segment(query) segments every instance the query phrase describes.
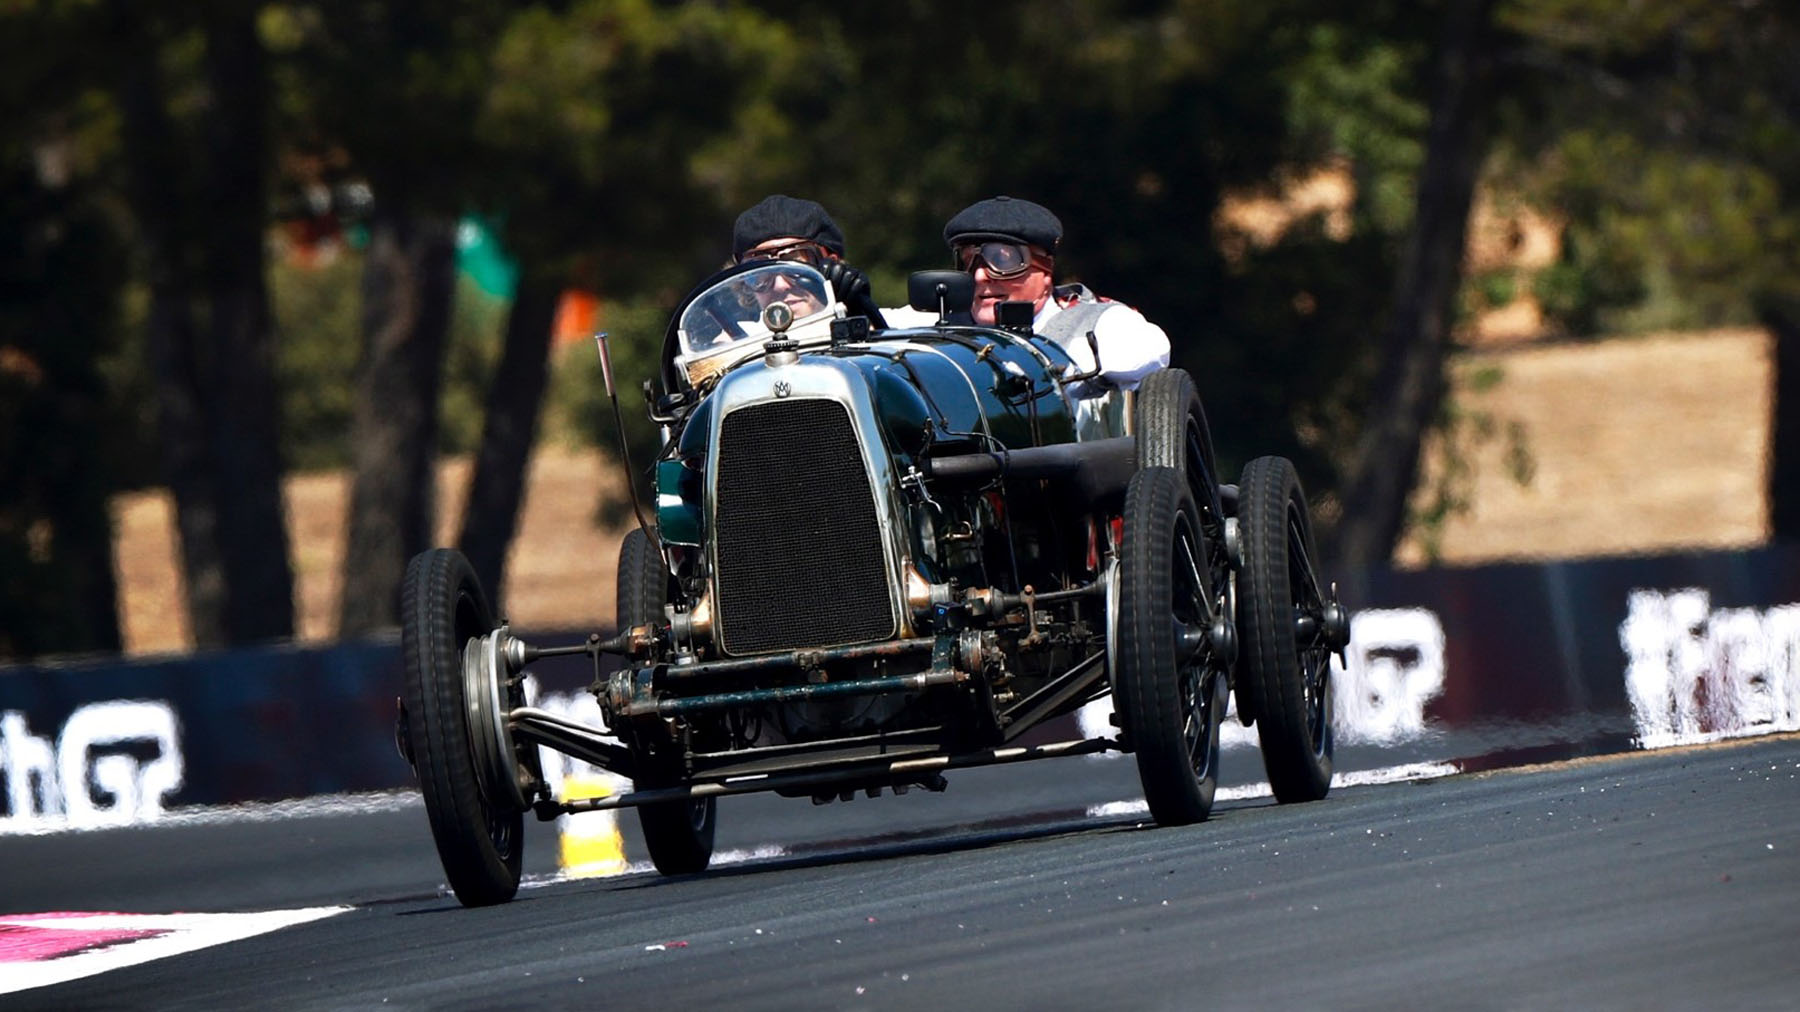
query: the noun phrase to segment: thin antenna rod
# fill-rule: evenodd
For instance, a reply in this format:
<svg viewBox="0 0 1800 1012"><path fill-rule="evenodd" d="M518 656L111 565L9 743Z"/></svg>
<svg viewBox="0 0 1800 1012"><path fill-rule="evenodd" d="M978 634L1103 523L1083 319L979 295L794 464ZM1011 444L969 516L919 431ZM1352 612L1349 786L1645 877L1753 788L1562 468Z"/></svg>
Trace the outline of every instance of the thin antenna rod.
<svg viewBox="0 0 1800 1012"><path fill-rule="evenodd" d="M621 411L616 395L612 365L610 360L609 331L597 331L594 336L601 364L606 393L611 405L621 457L627 476L629 494L638 523L655 542L660 544L659 531L649 521L643 511L637 485L635 469L632 464Z"/></svg>

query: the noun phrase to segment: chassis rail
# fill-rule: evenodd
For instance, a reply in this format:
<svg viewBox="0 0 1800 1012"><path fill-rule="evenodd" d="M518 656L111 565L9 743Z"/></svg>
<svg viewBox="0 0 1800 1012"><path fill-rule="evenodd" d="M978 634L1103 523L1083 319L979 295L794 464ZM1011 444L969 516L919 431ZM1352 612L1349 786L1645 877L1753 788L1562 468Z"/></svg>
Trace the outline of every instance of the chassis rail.
<svg viewBox="0 0 1800 1012"><path fill-rule="evenodd" d="M953 669L835 682L732 691L693 696L653 698L646 692L634 694L624 705L614 704L620 716L631 717L652 715L667 717L758 703L774 703L808 699L917 691L931 686L963 683L969 680L969 673Z"/></svg>
<svg viewBox="0 0 1800 1012"><path fill-rule="evenodd" d="M648 804L779 790L796 790L816 788L907 785L923 782L942 770L1004 764L1054 757L1090 754L1119 748L1119 742L1110 738L1095 738L1029 746L996 747L967 753L896 759L873 765L861 760L851 769L760 775L723 781L696 783L681 787L652 789L605 797L564 802L540 800L532 807L538 818L548 821L559 815L638 806Z"/></svg>

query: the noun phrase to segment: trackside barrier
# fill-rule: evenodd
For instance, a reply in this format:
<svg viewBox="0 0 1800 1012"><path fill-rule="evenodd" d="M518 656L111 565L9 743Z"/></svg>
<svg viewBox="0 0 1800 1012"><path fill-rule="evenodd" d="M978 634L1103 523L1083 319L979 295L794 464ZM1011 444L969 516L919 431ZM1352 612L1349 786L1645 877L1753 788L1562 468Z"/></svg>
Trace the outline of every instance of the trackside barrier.
<svg viewBox="0 0 1800 1012"><path fill-rule="evenodd" d="M1460 735L1503 759L1531 748L1590 753L1800 729L1800 604L1800 545L1750 551L1366 574L1344 588L1346 601L1379 609L1358 612L1337 711L1346 739L1381 743L1438 732ZM1359 719L1358 707L1378 714L1378 720ZM1429 629L1432 617L1442 629L1441 643Z"/></svg>
<svg viewBox="0 0 1800 1012"><path fill-rule="evenodd" d="M396 787L411 774L393 744L398 643L388 640L317 648L270 646L144 660L82 659L0 668L0 831L146 821L170 807L279 799Z"/></svg>
<svg viewBox="0 0 1800 1012"><path fill-rule="evenodd" d="M1392 764L1422 759L1463 759L1463 768L1800 729L1800 547L1778 546L1753 551L1360 574L1340 586L1352 614L1352 643L1334 681L1340 769L1361 752ZM405 787L414 781L392 743L399 670L396 638L316 648L279 645L145 660L73 659L0 668L0 833L153 821L166 809ZM598 721L598 708L584 690L593 672L579 659L533 666L536 704ZM621 782L558 756L545 767L559 796L621 789ZM617 836L577 818L571 826L601 837L572 844L571 861L605 866ZM1232 723L1227 745L1244 745L1255 733ZM1082 722L1106 728L1102 715L1089 711ZM576 641L566 635L534 637L547 644Z"/></svg>

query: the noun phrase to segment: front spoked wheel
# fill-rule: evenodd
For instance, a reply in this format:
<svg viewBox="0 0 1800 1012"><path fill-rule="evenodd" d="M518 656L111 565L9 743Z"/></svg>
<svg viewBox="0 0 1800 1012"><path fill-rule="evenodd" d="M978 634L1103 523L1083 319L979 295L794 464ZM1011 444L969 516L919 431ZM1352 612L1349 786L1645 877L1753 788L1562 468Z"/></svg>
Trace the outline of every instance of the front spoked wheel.
<svg viewBox="0 0 1800 1012"><path fill-rule="evenodd" d="M1186 480L1176 468L1154 467L1139 471L1127 488L1121 565L1115 700L1130 747L1134 750L1149 810L1159 825L1183 825L1206 819L1216 792L1220 726L1227 699L1226 675L1213 647L1213 634L1221 617L1214 555Z"/></svg>
<svg viewBox="0 0 1800 1012"><path fill-rule="evenodd" d="M1332 699L1329 660L1333 648L1341 647L1342 612L1323 590L1314 567L1314 550L1306 501L1292 464L1281 456L1253 459L1240 478L1239 520L1243 547L1243 567L1238 583L1243 644L1240 684L1256 693L1255 705L1263 760L1275 798L1284 803L1318 800L1327 794L1333 769Z"/></svg>
<svg viewBox="0 0 1800 1012"><path fill-rule="evenodd" d="M497 739L504 715L494 711L505 690L483 666L482 642L495 631L491 608L472 568L461 552L435 548L410 560L402 587L402 643L410 748L440 859L455 895L464 906L490 905L510 900L518 888L522 868L524 804L516 758L500 754L511 743ZM495 775L496 768L510 771L511 783Z"/></svg>
<svg viewBox="0 0 1800 1012"><path fill-rule="evenodd" d="M657 870L667 876L705 871L713 854L717 813L716 797L694 800L677 800L641 805L637 809L645 845ZM661 554L642 527L628 531L621 545L617 577L617 620L621 630L653 621L662 615L668 592L669 577ZM677 778L658 773L674 766L678 744L659 721L648 721L633 731L641 767L638 788L670 786Z"/></svg>

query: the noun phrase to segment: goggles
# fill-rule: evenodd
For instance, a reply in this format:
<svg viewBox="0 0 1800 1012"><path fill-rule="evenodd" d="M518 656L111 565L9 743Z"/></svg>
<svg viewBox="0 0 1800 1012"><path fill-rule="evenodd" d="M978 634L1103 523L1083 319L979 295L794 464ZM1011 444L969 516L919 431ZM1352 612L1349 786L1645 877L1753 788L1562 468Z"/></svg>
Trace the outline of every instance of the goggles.
<svg viewBox="0 0 1800 1012"><path fill-rule="evenodd" d="M760 295L772 291L778 279L787 280L792 286L792 280L787 278L784 274L772 271L757 274L746 279L745 285L751 291Z"/></svg>
<svg viewBox="0 0 1800 1012"><path fill-rule="evenodd" d="M1012 279L1024 275L1034 263L1033 252L1027 243L991 240L979 243L958 246L955 250L956 261L960 270L973 273L978 260L986 266L988 274L995 279Z"/></svg>
<svg viewBox="0 0 1800 1012"><path fill-rule="evenodd" d="M740 259L739 263L744 263L768 260L776 260L802 263L816 268L822 265L824 258L822 249L818 244L803 240L781 246L755 249L746 252Z"/></svg>
<svg viewBox="0 0 1800 1012"><path fill-rule="evenodd" d="M815 290L817 284L810 277L799 272L782 269L772 269L753 272L742 280L746 289L757 295L766 295L776 290L778 283L784 292L796 292L805 297L817 300L823 294Z"/></svg>

